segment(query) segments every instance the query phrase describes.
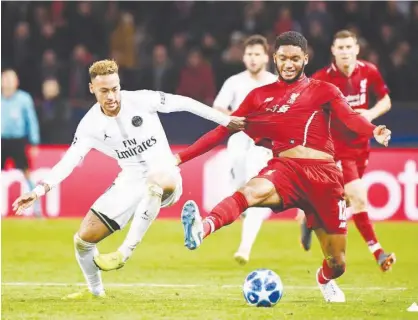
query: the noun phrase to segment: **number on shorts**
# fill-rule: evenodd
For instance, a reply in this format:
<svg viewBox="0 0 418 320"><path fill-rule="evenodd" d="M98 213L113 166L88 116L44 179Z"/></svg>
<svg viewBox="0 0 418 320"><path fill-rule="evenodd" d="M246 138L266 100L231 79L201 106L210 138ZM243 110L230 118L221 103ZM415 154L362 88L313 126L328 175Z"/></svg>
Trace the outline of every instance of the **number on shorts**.
<svg viewBox="0 0 418 320"><path fill-rule="evenodd" d="M341 221L345 221L347 220L346 209L347 209L346 202L345 200L341 200L338 202L339 212L339 220Z"/></svg>

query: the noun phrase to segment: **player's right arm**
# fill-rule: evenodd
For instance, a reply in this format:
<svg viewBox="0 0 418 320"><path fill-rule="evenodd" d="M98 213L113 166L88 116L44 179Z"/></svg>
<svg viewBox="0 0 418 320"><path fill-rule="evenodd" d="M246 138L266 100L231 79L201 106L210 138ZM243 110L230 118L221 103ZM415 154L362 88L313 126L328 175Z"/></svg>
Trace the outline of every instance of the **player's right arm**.
<svg viewBox="0 0 418 320"><path fill-rule="evenodd" d="M61 159L51 170L44 180L30 192L24 194L17 199L13 204L13 209L18 216L23 213L23 210L29 207L39 198L44 195L70 175L74 169L91 149L92 147L92 140L81 122L78 127L72 144Z"/></svg>
<svg viewBox="0 0 418 320"><path fill-rule="evenodd" d="M233 87L232 78L228 78L224 83L221 89L215 99L213 105L214 108L228 115L229 115L233 112L229 109L234 99L234 94Z"/></svg>
<svg viewBox="0 0 418 320"><path fill-rule="evenodd" d="M179 165L180 164L189 161L209 151L218 145L235 132L232 132L226 128L219 125L218 127L204 135L200 138L194 143L184 150L178 153L176 156ZM232 113L232 116L243 117L247 115L254 109L255 105L255 93L256 89L249 93L240 106L236 111Z"/></svg>

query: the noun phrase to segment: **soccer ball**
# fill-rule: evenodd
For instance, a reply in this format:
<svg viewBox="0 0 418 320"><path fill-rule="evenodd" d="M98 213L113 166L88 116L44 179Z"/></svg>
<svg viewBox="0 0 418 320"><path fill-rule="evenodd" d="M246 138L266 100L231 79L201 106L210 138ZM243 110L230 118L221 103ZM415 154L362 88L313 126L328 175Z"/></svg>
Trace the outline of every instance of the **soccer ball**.
<svg viewBox="0 0 418 320"><path fill-rule="evenodd" d="M243 287L243 294L246 301L250 306L265 307L271 307L275 305L279 302L283 295L283 286L282 282L280 278L274 271L266 269L257 269L249 274L246 278Z"/></svg>

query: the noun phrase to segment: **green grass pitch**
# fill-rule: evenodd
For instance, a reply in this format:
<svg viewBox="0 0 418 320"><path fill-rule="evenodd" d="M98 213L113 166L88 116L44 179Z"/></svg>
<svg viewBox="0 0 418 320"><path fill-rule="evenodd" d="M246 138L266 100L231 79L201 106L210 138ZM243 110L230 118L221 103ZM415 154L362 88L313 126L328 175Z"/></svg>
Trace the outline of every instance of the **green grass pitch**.
<svg viewBox="0 0 418 320"><path fill-rule="evenodd" d="M337 281L346 294L347 303L335 305L326 304L317 288L314 275L322 260L318 242L314 239L312 251L307 253L302 250L298 242L299 228L296 222L290 221L285 222L271 221L264 224L253 250L252 260L244 267L238 266L232 258L240 239L241 222L237 222L206 239L201 248L195 251L188 251L183 245L183 236L181 222L171 220L158 220L150 229L144 240L125 267L117 271L102 273L109 298L105 300L61 301L61 297L80 289L84 279L75 259L72 238L81 221L75 220L2 220L2 319L69 319L73 320L100 319L201 319L396 319L418 319L418 314L405 311L414 302L418 302L418 223L376 223L376 230L383 246L397 254L398 261L391 272L384 274L380 271L353 224L350 224L347 256L348 264L346 274ZM282 300L273 308L255 308L246 305L241 292L241 286L247 274L255 268L270 268L281 276L285 290ZM98 246L103 253L115 250L123 240L126 230L111 236Z"/></svg>

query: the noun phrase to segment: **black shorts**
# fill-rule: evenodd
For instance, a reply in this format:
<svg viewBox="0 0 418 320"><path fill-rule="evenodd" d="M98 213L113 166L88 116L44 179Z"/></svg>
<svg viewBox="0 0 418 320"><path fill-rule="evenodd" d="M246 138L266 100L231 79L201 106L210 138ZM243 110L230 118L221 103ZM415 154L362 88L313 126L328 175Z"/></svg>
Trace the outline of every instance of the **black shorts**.
<svg viewBox="0 0 418 320"><path fill-rule="evenodd" d="M1 138L1 169L3 169L7 160L10 158L14 161L15 167L22 170L28 169L28 159L26 154L25 149L27 142L26 138L16 139L5 139Z"/></svg>

